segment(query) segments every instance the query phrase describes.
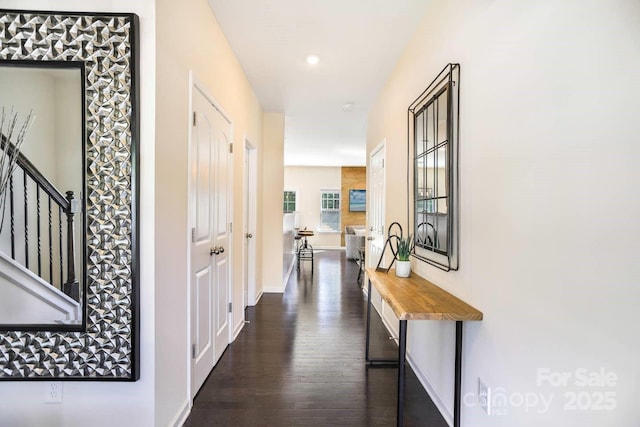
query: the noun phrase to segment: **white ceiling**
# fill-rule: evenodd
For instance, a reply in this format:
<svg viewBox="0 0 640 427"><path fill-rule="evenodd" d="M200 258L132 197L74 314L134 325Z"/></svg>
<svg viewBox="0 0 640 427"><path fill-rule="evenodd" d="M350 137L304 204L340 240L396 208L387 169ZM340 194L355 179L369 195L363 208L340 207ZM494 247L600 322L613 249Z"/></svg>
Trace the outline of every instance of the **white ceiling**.
<svg viewBox="0 0 640 427"><path fill-rule="evenodd" d="M365 165L366 121L368 112L424 13L428 0L208 0L265 111L280 111L285 113L285 165L335 166ZM309 66L306 62L307 55L316 55L321 59L317 66ZM352 111L342 111L345 103L354 103Z"/></svg>

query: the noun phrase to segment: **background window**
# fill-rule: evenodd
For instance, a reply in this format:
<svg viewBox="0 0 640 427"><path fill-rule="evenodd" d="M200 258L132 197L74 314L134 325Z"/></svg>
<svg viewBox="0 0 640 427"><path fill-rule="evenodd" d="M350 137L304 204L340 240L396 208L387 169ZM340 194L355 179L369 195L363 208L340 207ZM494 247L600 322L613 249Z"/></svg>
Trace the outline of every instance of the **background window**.
<svg viewBox="0 0 640 427"><path fill-rule="evenodd" d="M291 213L296 211L296 192L294 191L284 191L284 210L283 208L284 213Z"/></svg>
<svg viewBox="0 0 640 427"><path fill-rule="evenodd" d="M340 191L334 190L322 190L321 195L320 231L335 231L339 232L340 228Z"/></svg>

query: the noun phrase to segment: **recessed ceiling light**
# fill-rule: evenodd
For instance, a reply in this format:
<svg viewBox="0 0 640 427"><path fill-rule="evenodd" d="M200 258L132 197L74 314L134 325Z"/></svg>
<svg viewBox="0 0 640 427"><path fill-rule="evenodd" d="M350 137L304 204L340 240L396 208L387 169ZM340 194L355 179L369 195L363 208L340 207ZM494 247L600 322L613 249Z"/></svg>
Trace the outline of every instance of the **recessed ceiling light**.
<svg viewBox="0 0 640 427"><path fill-rule="evenodd" d="M312 65L317 65L319 62L319 57L315 55L308 55L306 59L307 64Z"/></svg>
<svg viewBox="0 0 640 427"><path fill-rule="evenodd" d="M342 109L347 112L350 111L352 111L354 106L354 103L350 102L345 104L344 104Z"/></svg>

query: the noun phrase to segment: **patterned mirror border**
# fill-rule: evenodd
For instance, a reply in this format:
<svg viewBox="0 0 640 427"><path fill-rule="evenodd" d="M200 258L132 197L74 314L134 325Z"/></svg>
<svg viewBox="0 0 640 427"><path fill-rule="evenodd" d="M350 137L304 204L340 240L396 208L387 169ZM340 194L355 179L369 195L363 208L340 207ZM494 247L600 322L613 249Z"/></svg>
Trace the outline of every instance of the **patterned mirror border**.
<svg viewBox="0 0 640 427"><path fill-rule="evenodd" d="M87 215L86 238L87 245L86 321L86 332L39 332L11 331L0 332L0 379L12 380L39 379L137 380L139 375L137 279L138 250L137 201L138 178L137 173L138 113L137 78L138 17L133 14L110 14L0 10L0 59L28 61L85 61L86 203Z"/></svg>

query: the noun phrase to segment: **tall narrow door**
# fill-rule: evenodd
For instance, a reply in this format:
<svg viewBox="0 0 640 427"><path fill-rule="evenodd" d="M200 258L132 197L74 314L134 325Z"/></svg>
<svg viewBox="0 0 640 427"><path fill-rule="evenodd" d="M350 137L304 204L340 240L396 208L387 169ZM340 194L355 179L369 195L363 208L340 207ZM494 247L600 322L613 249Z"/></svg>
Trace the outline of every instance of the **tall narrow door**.
<svg viewBox="0 0 640 427"><path fill-rule="evenodd" d="M228 325L229 281L228 243L230 239L227 225L229 196L228 187L228 147L229 123L198 88L193 86L193 117L190 146L190 198L189 202L191 233L191 271L190 276L192 323L192 392L194 396L214 366L219 357L229 343Z"/></svg>
<svg viewBox="0 0 640 427"><path fill-rule="evenodd" d="M383 143L375 149L370 155L369 170L369 191L370 205L368 211L368 218L369 230L367 254L367 267L376 267L382 253L384 243L385 211L385 175L384 171L385 155L385 144Z"/></svg>

